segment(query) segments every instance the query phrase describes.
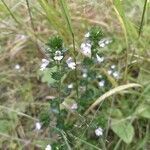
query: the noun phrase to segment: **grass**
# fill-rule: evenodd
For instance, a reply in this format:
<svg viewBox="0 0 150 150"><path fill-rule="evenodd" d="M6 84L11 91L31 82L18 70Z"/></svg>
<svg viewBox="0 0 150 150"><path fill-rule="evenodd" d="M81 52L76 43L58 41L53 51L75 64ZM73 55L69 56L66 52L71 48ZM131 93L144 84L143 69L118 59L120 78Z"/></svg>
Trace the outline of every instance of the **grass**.
<svg viewBox="0 0 150 150"><path fill-rule="evenodd" d="M149 5L149 1L132 0L122 1L118 0L98 1L91 1L87 0L83 1L50 1L42 0L34 1L24 0L20 1L14 0L10 1L6 0L0 2L0 101L0 149L45 149L46 145L49 144L60 149L83 149L96 150L94 149L134 150L149 149L150 145L150 90L149 51L150 39L149 34L150 28ZM73 56L76 63L80 60L82 61L84 57L80 52L80 45L83 41L84 34L94 25L98 25L102 28L105 37L111 37L114 41L109 48L103 48L103 53L108 60L105 66L97 68L96 72L106 76L110 85L104 90L98 90L94 79L87 87L90 89L82 98L83 100L90 99L87 105L80 103L82 109L73 113L69 108L68 101L76 100L76 95L78 95L78 102L80 102L80 93L79 84L80 76L76 69L76 90L67 95L64 102L67 106L66 129L60 129L56 127L55 121L56 117L52 117L48 127L44 127L39 131L35 131L35 124L40 118L41 113L45 114L49 108L49 97L58 95L57 90L46 82L51 82L48 75L42 77L38 70L42 58L48 58L44 50L47 39L57 33L64 39L65 46L69 48L67 55ZM123 76L122 80L116 80L107 73L107 69L114 63ZM103 137L99 138L95 137L93 133L98 126L102 127L104 131ZM72 80L72 76L66 73L66 77L62 81L68 84ZM95 70L95 66L91 66L91 75ZM20 69L15 69L16 64L20 64ZM76 126L69 127L72 122ZM93 92L90 96L90 90ZM66 87L62 84L61 87Z"/></svg>

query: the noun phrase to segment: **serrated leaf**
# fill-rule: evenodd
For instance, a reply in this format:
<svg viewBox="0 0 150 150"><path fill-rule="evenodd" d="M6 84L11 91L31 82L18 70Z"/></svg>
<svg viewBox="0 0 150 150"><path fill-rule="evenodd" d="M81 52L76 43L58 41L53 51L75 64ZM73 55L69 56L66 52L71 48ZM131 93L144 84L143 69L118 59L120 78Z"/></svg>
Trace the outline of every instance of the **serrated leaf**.
<svg viewBox="0 0 150 150"><path fill-rule="evenodd" d="M112 123L111 128L114 132L115 133L126 143L128 144L131 143L134 135L134 129L131 123L130 123L126 121L112 120Z"/></svg>
<svg viewBox="0 0 150 150"><path fill-rule="evenodd" d="M51 84L55 83L56 80L52 78L52 73L56 72L57 68L56 65L55 67L49 68L46 69L41 72L40 73L42 82L47 82L45 83Z"/></svg>
<svg viewBox="0 0 150 150"><path fill-rule="evenodd" d="M52 78L55 80L60 80L62 76L62 73L60 72L53 72L52 74Z"/></svg>

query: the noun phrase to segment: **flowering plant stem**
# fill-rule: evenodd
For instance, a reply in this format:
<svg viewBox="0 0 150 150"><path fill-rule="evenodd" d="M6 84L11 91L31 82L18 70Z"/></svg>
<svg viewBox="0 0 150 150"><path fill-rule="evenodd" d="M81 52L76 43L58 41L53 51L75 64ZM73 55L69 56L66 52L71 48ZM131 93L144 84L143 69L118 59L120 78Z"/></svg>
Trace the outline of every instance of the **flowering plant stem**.
<svg viewBox="0 0 150 150"><path fill-rule="evenodd" d="M78 81L77 68L77 63L75 54L76 52L75 43L74 34L72 32L72 36L73 40L72 39L73 43L73 48L74 56L75 66L76 64L75 71L75 76L76 80L75 78L76 82L76 87L75 85L76 90L77 100L79 99L79 95L78 86Z"/></svg>
<svg viewBox="0 0 150 150"><path fill-rule="evenodd" d="M77 101L79 99L78 84L77 69L76 53L75 42L74 34L71 24L71 20L69 16L68 9L65 1L64 0L60 0L60 4L62 9L62 11L65 17L68 27L68 28L70 32L72 37L73 51L74 54L73 55L76 67L75 70L75 76L76 80L75 78L76 82L75 80L76 84L76 91Z"/></svg>
<svg viewBox="0 0 150 150"><path fill-rule="evenodd" d="M61 77L58 81L58 94L59 106L61 102ZM58 60L57 65L57 71L61 73L61 64ZM59 108L59 115L60 113L60 106Z"/></svg>

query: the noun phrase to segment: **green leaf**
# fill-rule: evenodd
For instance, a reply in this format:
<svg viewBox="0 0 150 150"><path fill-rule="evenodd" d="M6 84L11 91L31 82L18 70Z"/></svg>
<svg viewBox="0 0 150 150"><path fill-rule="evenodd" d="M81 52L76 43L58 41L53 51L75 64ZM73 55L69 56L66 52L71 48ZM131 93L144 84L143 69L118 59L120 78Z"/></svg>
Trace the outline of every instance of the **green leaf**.
<svg viewBox="0 0 150 150"><path fill-rule="evenodd" d="M116 133L121 139L122 140L126 143L128 144L131 143L134 135L134 129L132 125L130 125L132 124L126 121L114 120L112 120L112 123L111 127L115 134Z"/></svg>
<svg viewBox="0 0 150 150"><path fill-rule="evenodd" d="M136 113L137 115L142 117L150 119L150 105L142 104L137 108Z"/></svg>
<svg viewBox="0 0 150 150"><path fill-rule="evenodd" d="M11 122L7 120L0 120L0 133L8 133L10 131L11 127Z"/></svg>
<svg viewBox="0 0 150 150"><path fill-rule="evenodd" d="M48 68L40 72L40 74L42 82L47 82L45 83L51 84L55 83L56 80L52 78L52 75L55 71L56 73L57 67L55 66L51 68Z"/></svg>

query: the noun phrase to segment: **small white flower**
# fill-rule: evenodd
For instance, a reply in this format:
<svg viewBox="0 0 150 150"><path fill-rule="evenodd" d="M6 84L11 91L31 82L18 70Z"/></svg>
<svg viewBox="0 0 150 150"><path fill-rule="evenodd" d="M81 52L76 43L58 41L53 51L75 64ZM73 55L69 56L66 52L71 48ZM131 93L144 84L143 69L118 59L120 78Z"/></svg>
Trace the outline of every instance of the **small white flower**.
<svg viewBox="0 0 150 150"><path fill-rule="evenodd" d="M112 39L108 38L104 38L102 39L98 42L99 46L103 48L104 47L112 42Z"/></svg>
<svg viewBox="0 0 150 150"><path fill-rule="evenodd" d="M97 61L100 63L104 61L104 57L101 57L96 54Z"/></svg>
<svg viewBox="0 0 150 150"><path fill-rule="evenodd" d="M115 69L116 67L117 66L113 65L112 64L111 69Z"/></svg>
<svg viewBox="0 0 150 150"><path fill-rule="evenodd" d="M73 88L73 84L72 83L68 85L68 89L72 89Z"/></svg>
<svg viewBox="0 0 150 150"><path fill-rule="evenodd" d="M76 67L76 65L72 58L73 57L69 57L66 61L67 64L69 68L71 68L73 71Z"/></svg>
<svg viewBox="0 0 150 150"><path fill-rule="evenodd" d="M72 110L76 110L78 107L77 103L73 103L71 107Z"/></svg>
<svg viewBox="0 0 150 150"><path fill-rule="evenodd" d="M90 34L88 31L85 35L85 38L87 38L91 35Z"/></svg>
<svg viewBox="0 0 150 150"><path fill-rule="evenodd" d="M52 150L52 149L51 145L47 145L45 149L46 150Z"/></svg>
<svg viewBox="0 0 150 150"><path fill-rule="evenodd" d="M50 62L46 59L42 59L42 63L40 69L42 71L46 68L49 63Z"/></svg>
<svg viewBox="0 0 150 150"><path fill-rule="evenodd" d="M102 76L103 75L98 75L97 79L98 78L100 78L101 80Z"/></svg>
<svg viewBox="0 0 150 150"><path fill-rule="evenodd" d="M19 70L20 69L20 65L18 64L16 64L15 67L16 70Z"/></svg>
<svg viewBox="0 0 150 150"><path fill-rule="evenodd" d="M103 47L101 48L105 47L105 43L101 41L98 42L100 43L98 43L100 47Z"/></svg>
<svg viewBox="0 0 150 150"><path fill-rule="evenodd" d="M87 78L87 73L84 73L82 74L83 78Z"/></svg>
<svg viewBox="0 0 150 150"><path fill-rule="evenodd" d="M83 51L81 51L85 56L90 57L91 57L91 44L89 43L82 43L81 46L81 50Z"/></svg>
<svg viewBox="0 0 150 150"><path fill-rule="evenodd" d="M55 53L54 60L59 61L63 59L63 55L62 55L61 51L56 51Z"/></svg>
<svg viewBox="0 0 150 150"><path fill-rule="evenodd" d="M102 80L98 83L100 87L103 87L105 84L105 80Z"/></svg>
<svg viewBox="0 0 150 150"><path fill-rule="evenodd" d="M111 75L113 71L112 70L108 70L108 74Z"/></svg>
<svg viewBox="0 0 150 150"><path fill-rule="evenodd" d="M98 127L95 131L95 135L98 136L98 137L103 135L103 129L99 127L99 129Z"/></svg>
<svg viewBox="0 0 150 150"><path fill-rule="evenodd" d="M116 71L114 72L113 73L114 78L119 79L119 72Z"/></svg>
<svg viewBox="0 0 150 150"><path fill-rule="evenodd" d="M41 128L42 127L40 122L36 122L35 127L36 130L40 130Z"/></svg>

